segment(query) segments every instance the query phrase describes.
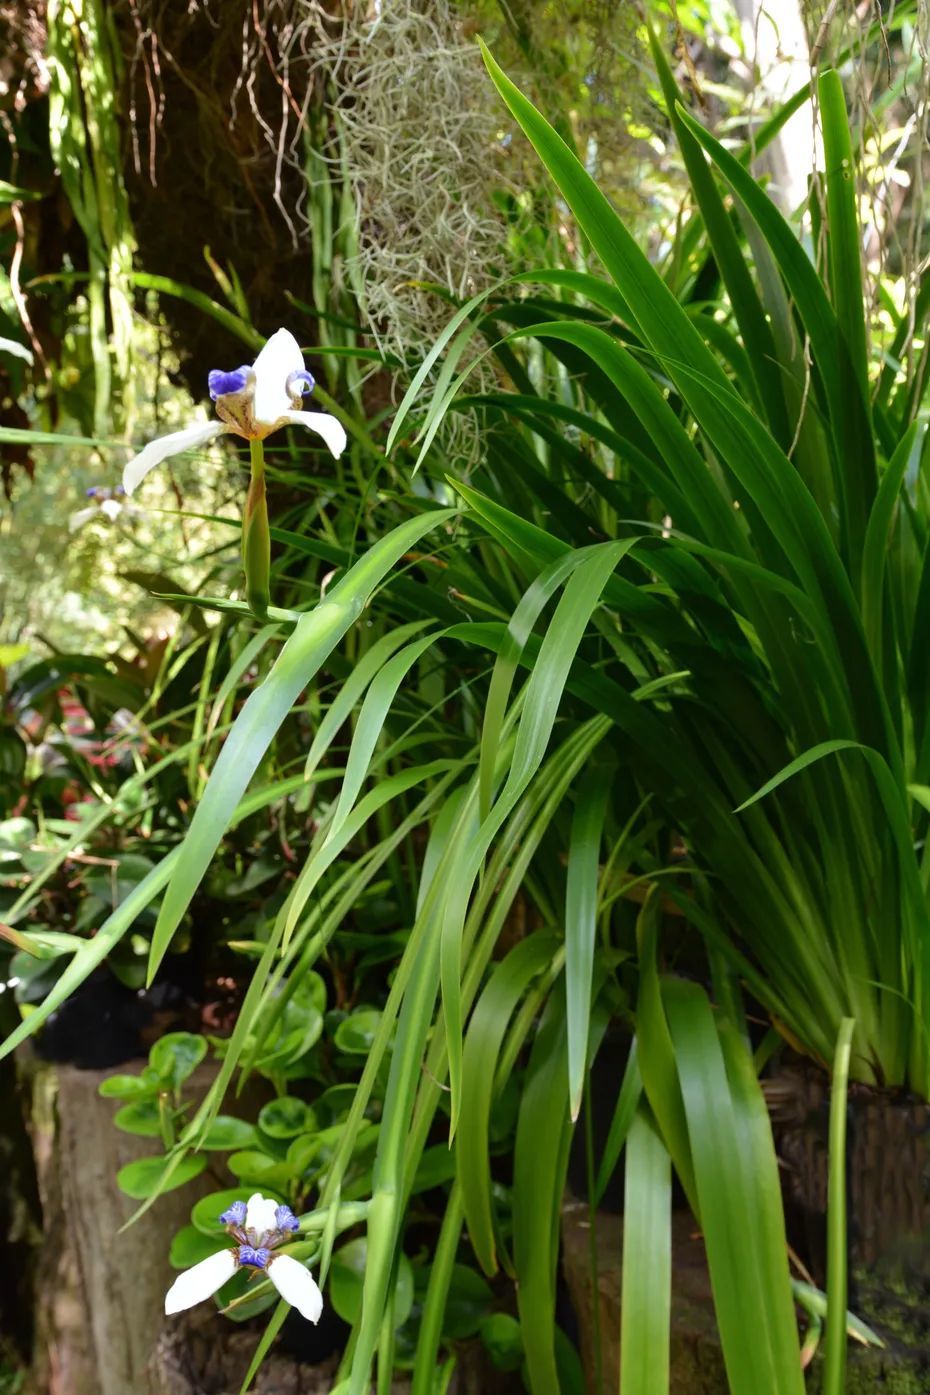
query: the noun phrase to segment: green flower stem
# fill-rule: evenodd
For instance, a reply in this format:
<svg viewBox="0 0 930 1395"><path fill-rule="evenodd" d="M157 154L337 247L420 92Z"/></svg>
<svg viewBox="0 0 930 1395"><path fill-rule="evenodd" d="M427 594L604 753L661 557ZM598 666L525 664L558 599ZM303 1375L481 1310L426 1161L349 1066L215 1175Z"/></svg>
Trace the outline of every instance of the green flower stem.
<svg viewBox="0 0 930 1395"><path fill-rule="evenodd" d="M246 586L246 598L250 609L260 620L267 617L270 594L270 532L266 497L263 443L259 440L250 440L251 476L243 520L242 539L242 556Z"/></svg>
<svg viewBox="0 0 930 1395"><path fill-rule="evenodd" d="M827 1225L827 1300L823 1379L823 1395L841 1395L845 1388L847 1340L847 1286L846 1146L847 1098L850 1060L855 1020L843 1016L837 1039L831 1088Z"/></svg>

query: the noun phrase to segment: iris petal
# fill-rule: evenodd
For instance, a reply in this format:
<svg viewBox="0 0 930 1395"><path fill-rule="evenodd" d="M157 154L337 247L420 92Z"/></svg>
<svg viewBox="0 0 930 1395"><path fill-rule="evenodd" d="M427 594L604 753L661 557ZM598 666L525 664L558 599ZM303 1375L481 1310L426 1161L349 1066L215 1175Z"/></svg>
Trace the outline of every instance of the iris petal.
<svg viewBox="0 0 930 1395"><path fill-rule="evenodd" d="M167 458L206 444L228 429L221 422L216 421L208 423L200 423L151 441L125 465L122 484L127 495L131 494L150 470Z"/></svg>
<svg viewBox="0 0 930 1395"><path fill-rule="evenodd" d="M257 1241L263 1235L271 1234L275 1229L275 1214L278 1203L274 1200L263 1197L260 1193L256 1193L249 1199L247 1207L246 1226L247 1230L252 1231Z"/></svg>
<svg viewBox="0 0 930 1395"><path fill-rule="evenodd" d="M69 519L69 531L75 531L83 526L90 521L98 516L98 506L95 504L87 508L82 509L72 513Z"/></svg>
<svg viewBox="0 0 930 1395"><path fill-rule="evenodd" d="M315 386L315 379L307 369L293 372L288 376L286 385L288 394L292 396L305 395L312 392Z"/></svg>
<svg viewBox="0 0 930 1395"><path fill-rule="evenodd" d="M165 1313L169 1315L183 1311L210 1297L232 1277L237 1267L236 1252L231 1249L225 1249L214 1254L180 1274L165 1296Z"/></svg>
<svg viewBox="0 0 930 1395"><path fill-rule="evenodd" d="M286 1231L295 1232L299 1230L299 1221L289 1206L285 1205L281 1205L276 1208L275 1215L275 1220L276 1228L280 1231Z"/></svg>
<svg viewBox="0 0 930 1395"><path fill-rule="evenodd" d="M286 420L294 424L301 425L321 436L335 458L339 457L346 448L347 442L346 432L340 422L332 415L325 413L315 413L296 410L290 410L285 415Z"/></svg>
<svg viewBox="0 0 930 1395"><path fill-rule="evenodd" d="M313 1323L318 1323L323 1307L322 1293L310 1274L300 1263L288 1255L276 1254L269 1261L266 1272L282 1297L299 1311L304 1318Z"/></svg>
<svg viewBox="0 0 930 1395"><path fill-rule="evenodd" d="M266 1269L271 1253L270 1249L263 1247L254 1248L246 1245L241 1245L238 1252L240 1265L250 1266L260 1269Z"/></svg>
<svg viewBox="0 0 930 1395"><path fill-rule="evenodd" d="M303 357L298 342L288 330L281 328L270 337L256 359L252 369L255 375L255 390L252 407L256 422L266 427L273 427L293 406L287 390L288 381L294 376L305 372Z"/></svg>

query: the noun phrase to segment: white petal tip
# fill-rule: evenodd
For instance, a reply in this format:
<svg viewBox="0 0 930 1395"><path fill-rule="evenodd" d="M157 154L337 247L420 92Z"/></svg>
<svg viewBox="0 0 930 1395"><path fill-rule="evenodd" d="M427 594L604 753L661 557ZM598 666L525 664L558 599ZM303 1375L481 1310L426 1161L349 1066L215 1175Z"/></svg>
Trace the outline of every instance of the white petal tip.
<svg viewBox="0 0 930 1395"><path fill-rule="evenodd" d="M338 459L347 447L347 434L341 423L332 414L309 412L296 410L287 413L287 419L295 424L301 425L315 432L322 437L333 456Z"/></svg>
<svg viewBox="0 0 930 1395"><path fill-rule="evenodd" d="M269 1277L281 1296L296 1309L307 1320L314 1324L318 1322L323 1310L323 1297L319 1288L306 1268L290 1256L278 1253L269 1262L267 1271Z"/></svg>
<svg viewBox="0 0 930 1395"><path fill-rule="evenodd" d="M255 1232L257 1239L263 1234L273 1231L276 1226L276 1219L275 1214L278 1203L270 1198L266 1198L260 1193L255 1193L249 1199L247 1205L247 1212L245 1224L246 1228Z"/></svg>
<svg viewBox="0 0 930 1395"><path fill-rule="evenodd" d="M96 505L71 513L69 520L69 531L73 532L82 527L97 515L98 510Z"/></svg>

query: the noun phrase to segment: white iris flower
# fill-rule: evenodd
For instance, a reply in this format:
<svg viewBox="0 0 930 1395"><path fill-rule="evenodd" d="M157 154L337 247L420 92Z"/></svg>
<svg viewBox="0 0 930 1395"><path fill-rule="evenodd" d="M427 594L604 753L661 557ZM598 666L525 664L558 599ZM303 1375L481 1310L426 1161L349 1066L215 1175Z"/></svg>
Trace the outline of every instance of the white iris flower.
<svg viewBox="0 0 930 1395"><path fill-rule="evenodd" d="M218 1218L237 1242L235 1247L221 1250L180 1274L165 1297L165 1312L169 1315L183 1311L212 1296L242 1267L265 1273L283 1298L314 1324L319 1320L324 1305L321 1291L304 1265L289 1255L274 1253L277 1247L294 1239L300 1224L290 1208L256 1193L247 1202L237 1201Z"/></svg>
<svg viewBox="0 0 930 1395"><path fill-rule="evenodd" d="M252 365L246 365L232 371L212 370L207 378L210 394L216 405L218 421L197 424L153 440L124 466L123 485L127 495L132 493L150 470L167 458L205 445L223 434L234 434L251 441L260 440L289 424L301 425L321 436L336 459L345 449L347 441L345 430L335 417L327 413L309 412L300 409L303 395L313 390L315 380L307 370L297 341L288 330L281 328L269 338Z"/></svg>
<svg viewBox="0 0 930 1395"><path fill-rule="evenodd" d="M112 524L122 515L129 517L137 517L143 512L127 501L124 487L119 485L114 488L102 486L92 486L86 490L86 497L93 501L90 505L73 513L69 520L69 531L74 531L94 519L103 515Z"/></svg>

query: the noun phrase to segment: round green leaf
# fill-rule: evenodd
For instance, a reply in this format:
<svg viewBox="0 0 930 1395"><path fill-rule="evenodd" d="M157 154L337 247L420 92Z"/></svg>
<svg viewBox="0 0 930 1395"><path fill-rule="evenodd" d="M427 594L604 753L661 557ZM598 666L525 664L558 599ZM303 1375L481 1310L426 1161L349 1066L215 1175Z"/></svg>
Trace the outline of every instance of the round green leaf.
<svg viewBox="0 0 930 1395"><path fill-rule="evenodd" d="M291 1009L290 1005L285 1013L281 1028L257 1064L261 1072L273 1074L283 1066L294 1063L315 1045L322 1033L324 1017L310 1005L298 1017Z"/></svg>
<svg viewBox="0 0 930 1395"><path fill-rule="evenodd" d="M514 1370L518 1368L523 1358L523 1346L519 1323L511 1315L503 1313L495 1313L483 1319L478 1329L480 1336L490 1355L491 1360L495 1367L502 1370Z"/></svg>
<svg viewBox="0 0 930 1395"><path fill-rule="evenodd" d="M212 1122L200 1145L202 1149L216 1151L230 1151L247 1148L255 1142L255 1131L253 1125L232 1116L218 1115Z"/></svg>
<svg viewBox="0 0 930 1395"><path fill-rule="evenodd" d="M157 1078L143 1074L138 1075L130 1074L116 1074L102 1081L98 1088L99 1095L108 1098L135 1100L151 1097L158 1094L159 1084Z"/></svg>
<svg viewBox="0 0 930 1395"><path fill-rule="evenodd" d="M443 1336L450 1339L463 1339L474 1335L479 1329L482 1322L489 1314L494 1298L491 1288L482 1276L475 1270L465 1265L455 1264L453 1268L443 1323Z"/></svg>
<svg viewBox="0 0 930 1395"><path fill-rule="evenodd" d="M151 1196L157 1191L169 1191L181 1187L204 1171L208 1161L201 1153L185 1156L174 1168L164 1186L159 1185L170 1160L164 1156L141 1158L127 1164L118 1171L116 1179L118 1185L123 1192L134 1199L141 1200Z"/></svg>
<svg viewBox="0 0 930 1395"><path fill-rule="evenodd" d="M292 1096L284 1096L269 1102L264 1106L259 1115L259 1126L269 1136L276 1139L291 1139L303 1133L313 1132L317 1126L313 1110L304 1101Z"/></svg>
<svg viewBox="0 0 930 1395"><path fill-rule="evenodd" d="M255 1148L232 1153L226 1162L232 1174L244 1183L265 1190L270 1187L282 1188L287 1186L296 1174L289 1164L273 1158Z"/></svg>
<svg viewBox="0 0 930 1395"><path fill-rule="evenodd" d="M303 1004L308 1004L321 1015L325 1013L327 992L325 982L319 973L314 970L308 970L302 974L298 988L294 995L294 1001Z"/></svg>
<svg viewBox="0 0 930 1395"><path fill-rule="evenodd" d="M166 1035L154 1043L149 1054L150 1064L163 1082L176 1090L189 1076L206 1055L207 1043L203 1036L182 1032L175 1032Z"/></svg>
<svg viewBox="0 0 930 1395"><path fill-rule="evenodd" d="M369 1054L381 1017L380 1010L373 1008L360 1008L340 1023L334 1034L334 1042L339 1050L351 1054Z"/></svg>
<svg viewBox="0 0 930 1395"><path fill-rule="evenodd" d="M315 1110L320 1122L323 1127L340 1122L347 1117L355 1096L356 1088L355 1084L341 1084L327 1089L315 1102Z"/></svg>
<svg viewBox="0 0 930 1395"><path fill-rule="evenodd" d="M312 1163L320 1151L321 1145L321 1137L319 1133L298 1136L290 1142L287 1149L286 1159L295 1176L303 1178Z"/></svg>
<svg viewBox="0 0 930 1395"><path fill-rule="evenodd" d="M173 1237L169 1252L170 1263L174 1268L183 1269L190 1267L213 1254L220 1248L217 1235L206 1235L191 1224L180 1229Z"/></svg>
<svg viewBox="0 0 930 1395"><path fill-rule="evenodd" d="M367 1257L367 1241L363 1236L348 1243L334 1254L330 1271L329 1294L333 1308L344 1321L353 1326L360 1315L362 1290ZM414 1289L412 1266L405 1255L401 1253L398 1264L393 1325L400 1327L408 1317L413 1303Z"/></svg>
<svg viewBox="0 0 930 1395"><path fill-rule="evenodd" d="M126 1104L117 1111L112 1122L123 1131L146 1137L161 1137L161 1112L157 1099L145 1099L137 1102Z"/></svg>

